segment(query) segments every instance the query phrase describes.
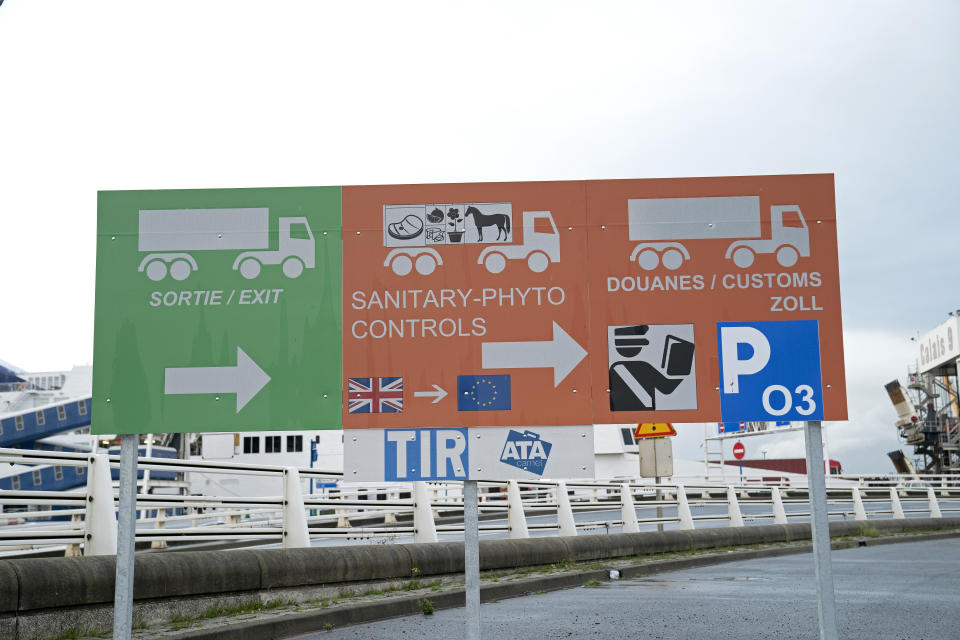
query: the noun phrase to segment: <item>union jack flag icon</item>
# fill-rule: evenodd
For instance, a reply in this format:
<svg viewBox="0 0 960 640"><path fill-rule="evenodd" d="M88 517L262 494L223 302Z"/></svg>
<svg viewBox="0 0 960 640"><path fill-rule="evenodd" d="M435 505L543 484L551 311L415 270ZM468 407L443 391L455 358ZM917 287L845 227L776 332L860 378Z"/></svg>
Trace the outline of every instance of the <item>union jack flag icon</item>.
<svg viewBox="0 0 960 640"><path fill-rule="evenodd" d="M403 411L403 377L368 377L366 378L348 378L348 413L391 413Z"/></svg>

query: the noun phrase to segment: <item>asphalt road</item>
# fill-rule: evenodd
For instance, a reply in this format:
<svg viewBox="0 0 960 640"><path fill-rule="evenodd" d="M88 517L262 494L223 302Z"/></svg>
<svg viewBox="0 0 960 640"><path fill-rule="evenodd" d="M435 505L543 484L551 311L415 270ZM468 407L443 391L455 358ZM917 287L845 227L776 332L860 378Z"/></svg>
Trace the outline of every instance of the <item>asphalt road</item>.
<svg viewBox="0 0 960 640"><path fill-rule="evenodd" d="M737 562L524 597L482 605L482 636L487 639L578 638L684 640L695 638L750 640L775 638L780 639L814 640L819 639L812 557L806 554ZM960 564L960 538L849 549L832 553L837 592L840 637L845 640L946 640L960 637L960 590L956 587ZM299 640L462 638L464 634L463 609L451 609L428 616L414 616L301 636Z"/></svg>

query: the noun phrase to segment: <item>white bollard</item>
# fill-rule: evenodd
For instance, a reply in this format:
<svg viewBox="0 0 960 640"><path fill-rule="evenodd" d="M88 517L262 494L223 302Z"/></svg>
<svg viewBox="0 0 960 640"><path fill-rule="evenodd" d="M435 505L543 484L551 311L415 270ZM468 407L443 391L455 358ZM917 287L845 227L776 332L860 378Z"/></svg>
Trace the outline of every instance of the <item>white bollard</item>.
<svg viewBox="0 0 960 640"><path fill-rule="evenodd" d="M577 531L570 501L565 482L559 481L556 488L557 494L557 509L559 530L560 536L577 536Z"/></svg>
<svg viewBox="0 0 960 640"><path fill-rule="evenodd" d="M158 531L165 529L165 524L166 508L161 507L157 509L157 521L154 529ZM158 540L151 540L151 549L158 549L160 550L168 548L167 540Z"/></svg>
<svg viewBox="0 0 960 640"><path fill-rule="evenodd" d="M678 514L679 526L680 530L693 530L695 527L684 486L678 483L677 488Z"/></svg>
<svg viewBox="0 0 960 640"><path fill-rule="evenodd" d="M384 525L388 525L397 524L396 513L392 510L384 512ZM388 501L396 501L400 498L395 490L389 489L386 494Z"/></svg>
<svg viewBox="0 0 960 640"><path fill-rule="evenodd" d="M432 508L431 509L430 496L431 492L425 482L413 482L414 510L414 542L437 542L438 540Z"/></svg>
<svg viewBox="0 0 960 640"><path fill-rule="evenodd" d="M744 523L740 509L736 491L732 485L728 485L727 491L729 526L734 527L743 527Z"/></svg>
<svg viewBox="0 0 960 640"><path fill-rule="evenodd" d="M773 523L779 525L788 523L788 521L782 500L782 496L779 487L771 487L771 496L773 508Z"/></svg>
<svg viewBox="0 0 960 640"><path fill-rule="evenodd" d="M639 532L639 527L631 488L629 482L623 482L621 490L621 508L624 533L632 533Z"/></svg>
<svg viewBox="0 0 960 640"><path fill-rule="evenodd" d="M65 551L65 557L76 557L82 555L82 549L81 544L67 544ZM71 516L71 529L79 529L83 528L83 518L82 514L76 513Z"/></svg>
<svg viewBox="0 0 960 640"><path fill-rule="evenodd" d="M890 497L892 509L892 517L895 519L902 519L905 517L898 493L895 487L890 487Z"/></svg>
<svg viewBox="0 0 960 640"><path fill-rule="evenodd" d="M854 511L854 517L856 521L865 521L867 518L859 488L854 487L851 489Z"/></svg>
<svg viewBox="0 0 960 640"><path fill-rule="evenodd" d="M941 518L943 517L937 501L936 495L933 487L928 487L927 493L928 495L929 510L931 518Z"/></svg>
<svg viewBox="0 0 960 640"><path fill-rule="evenodd" d="M302 548L311 546L305 511L299 474L295 467L286 467L283 474L283 548Z"/></svg>
<svg viewBox="0 0 960 640"><path fill-rule="evenodd" d="M524 538L530 538L518 484L516 480L508 480L508 516L509 538L513 539Z"/></svg>
<svg viewBox="0 0 960 640"><path fill-rule="evenodd" d="M88 458L87 479L87 500L85 522L85 535L84 556L100 555L117 555L117 525L108 456L104 454L96 454Z"/></svg>

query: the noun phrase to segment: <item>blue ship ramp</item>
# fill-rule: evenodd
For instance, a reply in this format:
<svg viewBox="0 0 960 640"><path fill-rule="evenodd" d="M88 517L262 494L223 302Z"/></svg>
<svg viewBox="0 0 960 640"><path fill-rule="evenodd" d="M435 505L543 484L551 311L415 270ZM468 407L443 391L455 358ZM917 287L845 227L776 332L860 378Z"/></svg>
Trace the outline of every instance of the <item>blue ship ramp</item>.
<svg viewBox="0 0 960 640"><path fill-rule="evenodd" d="M11 447L30 448L27 444L43 438L88 426L91 422L91 396L79 398L20 410L0 418L0 447Z"/></svg>

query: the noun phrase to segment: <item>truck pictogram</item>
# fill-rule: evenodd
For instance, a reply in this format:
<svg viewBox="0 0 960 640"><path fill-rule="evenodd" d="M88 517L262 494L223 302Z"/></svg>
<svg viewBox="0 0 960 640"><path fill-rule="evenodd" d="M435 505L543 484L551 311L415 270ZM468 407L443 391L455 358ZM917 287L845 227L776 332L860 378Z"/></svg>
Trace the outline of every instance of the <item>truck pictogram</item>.
<svg viewBox="0 0 960 640"><path fill-rule="evenodd" d="M774 254L778 263L784 267L792 267L800 257L810 257L809 229L800 209L797 205L775 205L770 208L770 237L763 237L761 225L761 211L758 196L732 196L728 197L661 198L628 199L628 224L629 240L641 242L632 251L630 261L636 261L644 270L651 271L661 265L670 270L678 269L684 262L691 259L691 254L680 240L723 239L736 239L726 248L725 257L741 268L751 267L757 254Z"/></svg>
<svg viewBox="0 0 960 640"><path fill-rule="evenodd" d="M312 269L315 265L315 251L314 238L306 217L279 217L278 222L278 249L269 250L270 223L269 208L236 208L232 209L139 210L138 250L149 253L141 261L137 271L144 272L150 280L161 281L168 275L176 281L183 281L194 271L198 270L198 264L192 253L198 251L243 251L234 260L232 268L247 279L255 279L260 273L263 265L281 265L282 272L289 278L298 278L305 269Z"/></svg>
<svg viewBox="0 0 960 640"><path fill-rule="evenodd" d="M506 268L508 260L524 260L531 271L537 273L545 271L549 265L560 261L559 234L552 215L550 211L524 211L522 215L523 221L523 242L519 244L489 244L480 252L477 263L484 266L490 273L500 273ZM395 274L402 276L408 275L415 268L420 275L428 275L433 273L437 266L443 265L441 254L436 248L429 246L413 246L391 249L384 260L384 266L392 269ZM393 238L400 233L395 226ZM460 243L458 238L457 245L462 246L469 243ZM408 224L405 228L416 227ZM433 246L452 246L449 244ZM476 233L482 233L478 227Z"/></svg>

